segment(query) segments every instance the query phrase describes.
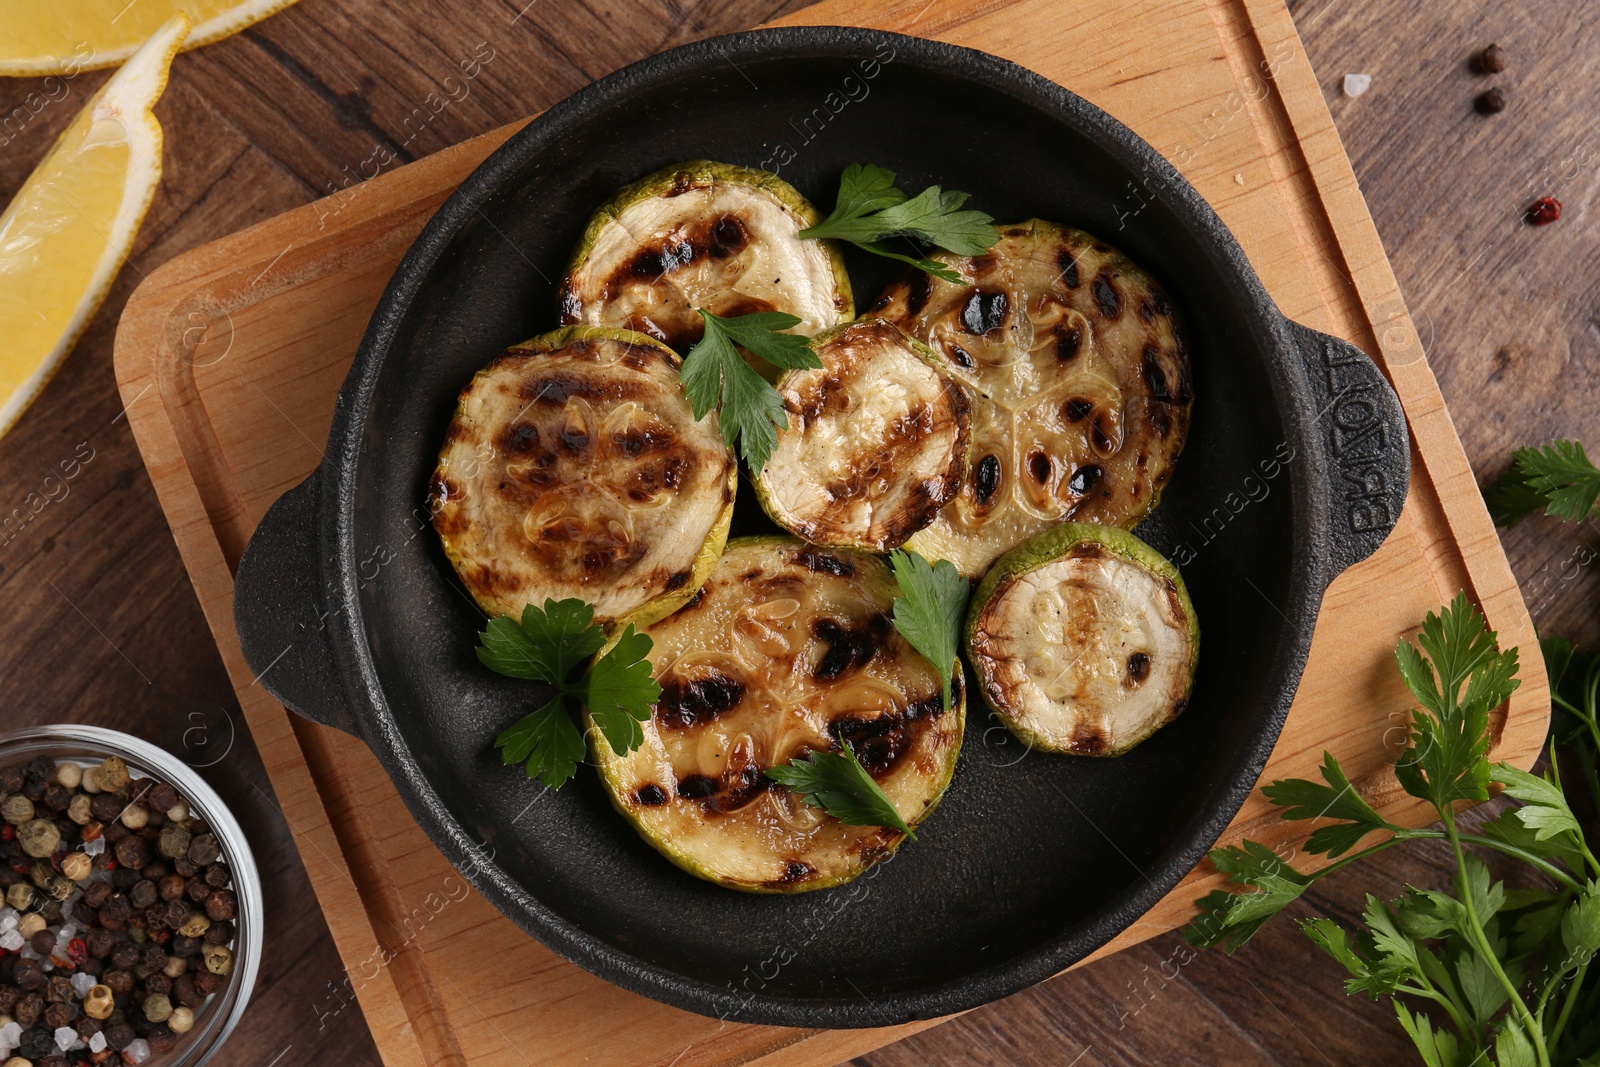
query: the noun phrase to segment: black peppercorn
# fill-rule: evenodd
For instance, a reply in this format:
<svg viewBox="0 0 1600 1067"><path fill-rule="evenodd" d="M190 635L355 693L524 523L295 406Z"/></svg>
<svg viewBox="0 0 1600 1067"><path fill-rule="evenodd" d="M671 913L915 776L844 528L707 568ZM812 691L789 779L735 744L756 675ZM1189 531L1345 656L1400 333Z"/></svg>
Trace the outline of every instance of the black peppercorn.
<svg viewBox="0 0 1600 1067"><path fill-rule="evenodd" d="M1481 114L1488 115L1500 112L1506 107L1506 98L1501 88L1495 87L1480 94L1475 101L1475 109Z"/></svg>
<svg viewBox="0 0 1600 1067"><path fill-rule="evenodd" d="M198 873L200 867L188 858L188 856L173 858L173 873L186 880Z"/></svg>
<svg viewBox="0 0 1600 1067"><path fill-rule="evenodd" d="M131 831L120 822L112 822L105 825L101 835L109 844L113 844L117 841L129 835Z"/></svg>
<svg viewBox="0 0 1600 1067"><path fill-rule="evenodd" d="M140 870L141 876L157 883L171 872L168 863L159 857L152 859Z"/></svg>
<svg viewBox="0 0 1600 1067"><path fill-rule="evenodd" d="M147 995L157 995L170 996L173 980L163 973L155 972L147 976L144 980L145 991Z"/></svg>
<svg viewBox="0 0 1600 1067"><path fill-rule="evenodd" d="M203 997L212 995L220 991L226 983L226 977L206 970L202 970L194 975L195 990Z"/></svg>
<svg viewBox="0 0 1600 1067"><path fill-rule="evenodd" d="M201 876L197 875L188 880L185 887L187 898L196 903L202 903L213 891L213 887L207 884Z"/></svg>
<svg viewBox="0 0 1600 1067"><path fill-rule="evenodd" d="M146 798L146 806L164 813L177 805L180 799L179 795L175 788L165 783L160 783L151 787Z"/></svg>
<svg viewBox="0 0 1600 1067"><path fill-rule="evenodd" d="M33 959L19 958L16 964L13 980L19 988L30 991L37 990L44 986L45 977L39 962Z"/></svg>
<svg viewBox="0 0 1600 1067"><path fill-rule="evenodd" d="M46 786L42 799L44 806L54 812L64 812L70 802L71 795L67 789L58 783L51 783Z"/></svg>
<svg viewBox="0 0 1600 1067"><path fill-rule="evenodd" d="M86 930L83 936L88 953L92 958L103 959L111 952L115 939L111 932L97 927Z"/></svg>
<svg viewBox="0 0 1600 1067"><path fill-rule="evenodd" d="M118 868L112 871L112 885L115 890L125 892L140 880L140 876L137 870L119 866Z"/></svg>
<svg viewBox="0 0 1600 1067"><path fill-rule="evenodd" d="M90 803L90 811L93 818L102 823L107 824L107 829L121 814L124 807L124 802L110 793L101 793L94 796Z"/></svg>
<svg viewBox="0 0 1600 1067"><path fill-rule="evenodd" d="M136 835L130 835L117 842L115 846L115 853L117 861L123 868L136 872L150 860L152 855L150 843L143 838Z"/></svg>
<svg viewBox="0 0 1600 1067"><path fill-rule="evenodd" d="M156 883L146 880L141 880L132 887L129 892L129 900L135 908L145 909L156 903L159 897Z"/></svg>
<svg viewBox="0 0 1600 1067"><path fill-rule="evenodd" d="M175 979L172 995L181 1006L196 1009L204 1005L205 995L198 992L195 983L195 975L191 973L186 973Z"/></svg>
<svg viewBox="0 0 1600 1067"><path fill-rule="evenodd" d="M23 774L23 768L19 764L0 769L0 793L7 794L18 792L22 788Z"/></svg>
<svg viewBox="0 0 1600 1067"><path fill-rule="evenodd" d="M76 998L70 980L61 975L51 975L47 980L44 993L47 1003L70 1003Z"/></svg>
<svg viewBox="0 0 1600 1067"><path fill-rule="evenodd" d="M141 951L140 947L130 942L120 942L112 950L109 958L112 966L116 968L125 970L133 968L140 961Z"/></svg>
<svg viewBox="0 0 1600 1067"><path fill-rule="evenodd" d="M174 900L184 895L186 880L181 876L174 873L161 878L158 884L158 890L161 897L166 900Z"/></svg>
<svg viewBox="0 0 1600 1067"><path fill-rule="evenodd" d="M126 1048L135 1038L133 1027L125 1021L115 1021L107 1024L102 1031L106 1039L108 1047L119 1052Z"/></svg>
<svg viewBox="0 0 1600 1067"><path fill-rule="evenodd" d="M41 1028L30 1028L21 1035L21 1041L16 1052L23 1058L36 1061L41 1060L56 1048L52 1031Z"/></svg>
<svg viewBox="0 0 1600 1067"><path fill-rule="evenodd" d="M201 951L201 939L178 934L173 937L169 945L170 954L178 958L185 959L193 958L199 955Z"/></svg>
<svg viewBox="0 0 1600 1067"><path fill-rule="evenodd" d="M120 995L128 993L134 988L135 978L131 971L123 969L109 969L103 974L101 983L111 989L114 994Z"/></svg>
<svg viewBox="0 0 1600 1067"><path fill-rule="evenodd" d="M103 1025L101 1021L86 1015L80 1015L73 1025L80 1038L87 1042L94 1034L99 1033Z"/></svg>
<svg viewBox="0 0 1600 1067"><path fill-rule="evenodd" d="M79 965L78 970L93 977L98 978L103 972L105 968L105 960L91 957L86 959Z"/></svg>
<svg viewBox="0 0 1600 1067"><path fill-rule="evenodd" d="M1506 69L1506 60L1504 52L1497 44L1491 44L1478 52L1474 58L1474 67L1480 73L1487 74L1500 73Z"/></svg>
<svg viewBox="0 0 1600 1067"><path fill-rule="evenodd" d="M11 1013L21 994L17 988L8 982L0 987L0 1013Z"/></svg>
<svg viewBox="0 0 1600 1067"><path fill-rule="evenodd" d="M132 913L132 906L126 897L120 893L113 893L106 901L100 912L102 922L109 918L124 922Z"/></svg>
<svg viewBox="0 0 1600 1067"><path fill-rule="evenodd" d="M207 915L212 921L233 920L236 916L236 897L232 890L215 890L205 899L204 906Z"/></svg>
<svg viewBox="0 0 1600 1067"><path fill-rule="evenodd" d="M96 908L103 907L113 892L111 885L105 882L95 881L90 884L85 891L84 898L87 903Z"/></svg>
<svg viewBox="0 0 1600 1067"><path fill-rule="evenodd" d="M48 1003L43 1014L44 1024L53 1031L61 1028L70 1026L75 1012L74 1008L69 1002L59 1001Z"/></svg>
<svg viewBox="0 0 1600 1067"><path fill-rule="evenodd" d="M56 936L49 929L37 931L29 940L29 944L33 951L42 957L50 955L55 946Z"/></svg>
<svg viewBox="0 0 1600 1067"><path fill-rule="evenodd" d="M192 837L188 853L189 860L199 866L206 866L216 862L220 858L221 852L220 847L215 837L208 833L201 833Z"/></svg>
<svg viewBox="0 0 1600 1067"><path fill-rule="evenodd" d="M167 964L168 960L167 955L163 948L157 944L148 944L143 947L140 958L140 962L144 967L153 972L161 971Z"/></svg>
<svg viewBox="0 0 1600 1067"><path fill-rule="evenodd" d="M204 878L207 884L215 888L225 888L231 883L231 872L225 864L219 862L207 868L204 873Z"/></svg>
<svg viewBox="0 0 1600 1067"><path fill-rule="evenodd" d="M176 1036L173 1030L165 1024L157 1024L150 1031L147 1037L147 1041L152 1052L158 1054L163 1054L171 1051L176 1042Z"/></svg>
<svg viewBox="0 0 1600 1067"><path fill-rule="evenodd" d="M32 1026L44 1011L45 1003L42 996L35 992L30 992L20 998L17 1002L12 1013L16 1021L24 1027Z"/></svg>
<svg viewBox="0 0 1600 1067"><path fill-rule="evenodd" d="M234 939L234 924L230 921L219 921L212 924L207 930L204 936L204 941L208 944L228 944Z"/></svg>

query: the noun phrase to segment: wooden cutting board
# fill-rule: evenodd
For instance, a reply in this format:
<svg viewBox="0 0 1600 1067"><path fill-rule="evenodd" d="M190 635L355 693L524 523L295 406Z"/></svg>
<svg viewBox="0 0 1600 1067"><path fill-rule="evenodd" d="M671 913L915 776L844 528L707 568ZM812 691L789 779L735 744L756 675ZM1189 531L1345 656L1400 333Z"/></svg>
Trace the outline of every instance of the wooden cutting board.
<svg viewBox="0 0 1600 1067"><path fill-rule="evenodd" d="M360 741L289 715L255 684L239 650L231 617L232 568L266 507L319 463L336 392L388 276L429 215L518 122L181 256L154 273L131 298L116 336L116 371L130 422L349 974L317 1010L331 1015L358 999L387 1064L550 1065L604 1061L632 1065L834 1064L933 1023L870 1031L812 1031L726 1024L660 1005L606 984L542 948L471 891L413 823L381 768ZM1401 794L1388 768L1409 702L1392 665L1391 648L1425 614L1465 587L1508 645L1522 645L1524 682L1498 727L1496 757L1529 766L1547 731L1548 695L1531 624L1292 22L1280 0L1133 0L1090 7L1071 0L911 0L875 4L830 0L784 20L791 24L863 24L947 40L1007 57L1063 84L1126 122L1178 166L1231 227L1277 303L1290 318L1348 339L1379 358L1405 406L1415 447L1410 497L1396 530L1378 553L1334 582L1325 599L1306 672L1266 776L1312 776L1324 747L1335 750L1362 793L1397 823L1423 823L1429 811ZM1180 925L1217 877L1201 868L1103 951L1113 951ZM1257 794L1227 832L1297 849L1309 825L1281 823Z"/></svg>

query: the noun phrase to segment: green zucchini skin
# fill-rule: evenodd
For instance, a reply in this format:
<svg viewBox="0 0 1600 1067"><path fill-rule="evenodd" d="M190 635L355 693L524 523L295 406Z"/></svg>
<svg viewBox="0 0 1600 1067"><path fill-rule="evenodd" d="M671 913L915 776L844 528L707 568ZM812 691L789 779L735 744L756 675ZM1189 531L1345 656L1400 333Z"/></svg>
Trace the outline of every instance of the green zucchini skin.
<svg viewBox="0 0 1600 1067"><path fill-rule="evenodd" d="M589 719L590 749L612 804L663 857L695 876L744 893L792 894L844 884L895 852L905 835L891 828L844 825L764 776L765 770L821 747L836 750L849 739L863 763L913 829L928 819L951 782L964 731L965 703L958 669L951 709L941 708L937 673L886 621L897 586L883 559L866 553L817 547L787 536L734 538L696 599L677 613L642 629L654 642L649 661L664 694L644 724L645 741L636 752L617 757Z"/></svg>
<svg viewBox="0 0 1600 1067"><path fill-rule="evenodd" d="M800 239L797 232L820 221L821 215L797 190L770 172L700 159L668 166L626 186L594 213L576 247L561 285L561 322L630 329L648 334L684 354L703 335L703 323L694 310L697 306L724 317L760 311L787 311L803 321L791 331L809 337L854 317L854 300L841 252L833 241ZM761 361L757 367L770 374L774 370Z"/></svg>
<svg viewBox="0 0 1600 1067"><path fill-rule="evenodd" d="M1065 523L1033 537L1001 557L979 583L967 611L965 649L985 701L1019 739L1033 749L1077 755L1109 757L1126 753L1179 715L1187 706L1198 661L1201 631L1188 591L1176 566L1127 530L1095 524ZM1143 631L1105 619L1101 608L1120 605L1112 596L1081 593L1101 571L1137 588L1130 590L1136 607L1148 610ZM1005 612L1032 610L1033 615L1022 623L1026 636L1016 642L1021 654L1012 654ZM1066 638L1058 643L1050 637L1058 618ZM1058 686L1059 699L1050 700L1043 691ZM1061 685L1076 686L1069 700Z"/></svg>
<svg viewBox="0 0 1600 1067"><path fill-rule="evenodd" d="M429 509L444 552L470 594L488 614L520 617L524 604L578 597L596 606L595 621L616 629L631 621L639 626L671 613L691 598L719 559L731 522L737 485L737 461L718 431L715 414L696 422L678 383L680 359L670 348L640 333L580 326L559 329L514 346L477 373L461 394L429 486Z"/></svg>
<svg viewBox="0 0 1600 1067"><path fill-rule="evenodd" d="M825 331L810 344L823 363L822 368L786 371L776 383L785 405L787 426L779 431L773 456L753 482L757 498L772 521L813 544L882 553L892 550L932 522L965 481L969 443L969 400L941 357L882 320L865 318Z"/></svg>

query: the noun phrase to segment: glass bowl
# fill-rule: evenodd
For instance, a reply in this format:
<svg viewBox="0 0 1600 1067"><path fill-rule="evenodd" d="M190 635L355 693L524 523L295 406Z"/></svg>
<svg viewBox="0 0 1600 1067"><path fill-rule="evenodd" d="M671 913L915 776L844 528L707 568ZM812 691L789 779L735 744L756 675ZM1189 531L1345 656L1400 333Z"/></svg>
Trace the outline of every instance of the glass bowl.
<svg viewBox="0 0 1600 1067"><path fill-rule="evenodd" d="M0 734L0 767L24 764L40 755L60 762L75 762L86 768L114 755L122 758L133 778L154 778L172 785L187 803L192 814L206 821L232 874L232 886L238 902L233 945L234 965L226 985L197 1010L194 1028L179 1036L172 1052L149 1055L143 1067L199 1067L211 1060L241 1018L253 990L261 958L264 905L259 876L252 852L240 826L212 788L177 757L141 739L122 732L87 725L63 724L39 726Z"/></svg>

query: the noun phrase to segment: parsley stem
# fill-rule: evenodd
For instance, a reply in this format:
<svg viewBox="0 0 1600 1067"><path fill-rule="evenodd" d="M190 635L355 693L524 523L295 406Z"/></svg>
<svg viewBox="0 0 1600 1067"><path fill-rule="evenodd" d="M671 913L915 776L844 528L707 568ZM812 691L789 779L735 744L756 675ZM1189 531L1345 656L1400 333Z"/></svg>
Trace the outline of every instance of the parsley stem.
<svg viewBox="0 0 1600 1067"><path fill-rule="evenodd" d="M1573 892L1580 892L1582 887L1578 881L1566 871L1552 863L1525 850L1493 838L1467 833L1461 833L1457 835L1461 842L1496 851L1521 860L1536 868L1552 879ZM1423 834L1435 837L1447 837L1444 833L1436 831L1424 831Z"/></svg>
<svg viewBox="0 0 1600 1067"><path fill-rule="evenodd" d="M1489 942L1477 912L1468 878L1465 857L1457 830L1453 809L1444 806L1440 810L1455 859L1457 872L1457 895L1466 914L1477 952L1488 966L1507 995L1513 1011L1526 1032L1541 1067L1550 1067L1550 1061L1541 1030L1521 996L1506 974L1498 956Z"/></svg>
<svg viewBox="0 0 1600 1067"><path fill-rule="evenodd" d="M1574 1005L1583 986L1590 960L1585 960L1577 969L1575 976L1570 983L1560 1012L1549 1034L1548 1042L1550 1046L1556 1046L1573 1009Z"/></svg>
<svg viewBox="0 0 1600 1067"><path fill-rule="evenodd" d="M1475 1030L1461 1013L1459 1006L1447 996L1440 992L1425 976L1419 974L1423 982L1427 983L1426 988L1402 984L1396 987L1396 992L1405 993L1433 1001L1441 1006L1449 1015L1457 1032L1464 1039Z"/></svg>

